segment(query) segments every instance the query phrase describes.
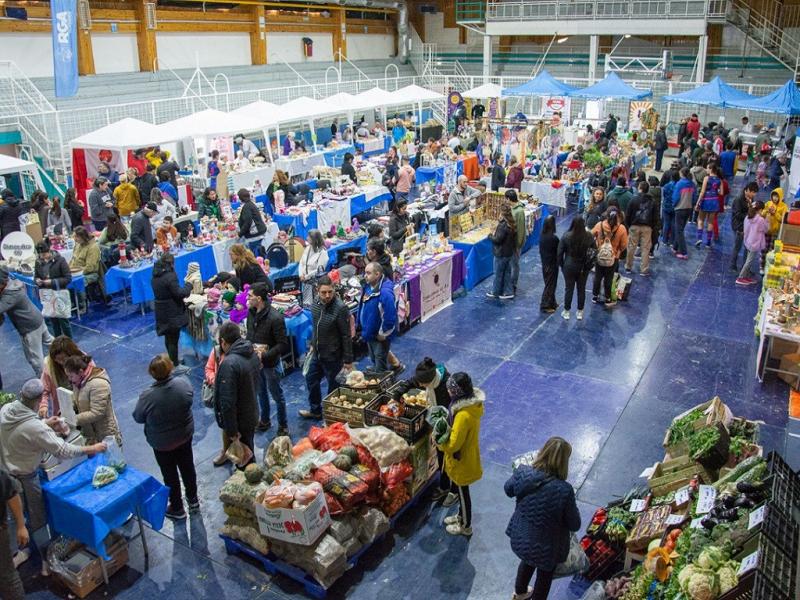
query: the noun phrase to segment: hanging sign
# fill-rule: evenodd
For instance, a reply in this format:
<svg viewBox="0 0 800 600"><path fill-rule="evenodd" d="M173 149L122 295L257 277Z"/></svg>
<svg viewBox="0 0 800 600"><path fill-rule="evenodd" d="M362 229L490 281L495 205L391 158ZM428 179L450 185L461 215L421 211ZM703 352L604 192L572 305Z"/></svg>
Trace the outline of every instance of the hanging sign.
<svg viewBox="0 0 800 600"><path fill-rule="evenodd" d="M56 97L72 97L78 92L78 70L76 12L76 0L51 0L53 61Z"/></svg>

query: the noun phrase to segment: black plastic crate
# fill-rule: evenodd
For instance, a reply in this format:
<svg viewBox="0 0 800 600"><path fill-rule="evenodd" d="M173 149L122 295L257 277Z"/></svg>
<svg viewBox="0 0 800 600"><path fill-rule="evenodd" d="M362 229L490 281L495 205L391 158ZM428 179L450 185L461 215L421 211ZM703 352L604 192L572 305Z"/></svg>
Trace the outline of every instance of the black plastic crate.
<svg viewBox="0 0 800 600"><path fill-rule="evenodd" d="M378 372L370 370L365 370L363 373L366 381L375 380L376 384L368 384L361 386L347 385L346 383L342 386L344 387L358 391L368 391L383 392L388 390L394 383L394 371Z"/></svg>
<svg viewBox="0 0 800 600"><path fill-rule="evenodd" d="M790 559L797 560L798 545L800 542L800 528L797 523L778 508L771 501L766 505L764 518L761 524L751 530L755 533L761 532L768 537L772 543Z"/></svg>
<svg viewBox="0 0 800 600"><path fill-rule="evenodd" d="M771 503L784 513L788 517L793 519L797 522L798 518L795 512L800 506L800 477L784 460L780 455L773 451L769 453L767 461L768 471L768 487L771 493L770 497Z"/></svg>
<svg viewBox="0 0 800 600"><path fill-rule="evenodd" d="M797 582L796 561L791 559L774 544L763 532L758 532L755 538L747 542L745 546L746 550L736 557L739 561L758 549L759 553L756 568L749 571L742 576L737 586L722 596L717 600L794 600L797 589Z"/></svg>
<svg viewBox="0 0 800 600"><path fill-rule="evenodd" d="M341 387L324 397L322 404L323 418L328 425L334 422L338 422L347 423L355 427L363 427L365 422L365 407L374 400L376 393L370 390L355 390ZM365 402L363 406L359 407L348 407L340 405L337 398L344 396L352 402L357 398L363 398Z"/></svg>
<svg viewBox="0 0 800 600"><path fill-rule="evenodd" d="M380 407L393 399L389 395L384 393L377 396L367 407L365 411L365 425L370 426L381 425L395 432L411 445L429 432L429 426L425 419L427 409L409 405L405 406L405 414L400 417L393 417L380 413Z"/></svg>

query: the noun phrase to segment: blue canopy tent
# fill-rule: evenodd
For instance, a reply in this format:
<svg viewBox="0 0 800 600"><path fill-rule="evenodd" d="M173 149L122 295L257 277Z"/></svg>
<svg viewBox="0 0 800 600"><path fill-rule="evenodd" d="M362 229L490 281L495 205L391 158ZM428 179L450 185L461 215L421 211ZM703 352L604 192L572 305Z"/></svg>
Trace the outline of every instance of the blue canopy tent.
<svg viewBox="0 0 800 600"><path fill-rule="evenodd" d="M561 96L566 96L578 89L554 78L547 70L543 69L531 80L519 86L502 90L502 97Z"/></svg>
<svg viewBox="0 0 800 600"><path fill-rule="evenodd" d="M589 99L618 99L637 100L646 98L652 96L652 90L641 90L633 87L624 82L616 73L611 72L602 80L586 88L580 89L569 93L570 97Z"/></svg>
<svg viewBox="0 0 800 600"><path fill-rule="evenodd" d="M706 84L685 92L664 96L662 100L668 103L677 103L719 107L723 108L735 106L733 102L741 102L755 100L756 98L745 92L736 89L727 84L718 75Z"/></svg>
<svg viewBox="0 0 800 600"><path fill-rule="evenodd" d="M767 95L744 101L735 101L730 103L729 106L739 108L743 108L756 111L788 115L800 115L800 91L794 81L789 80L786 84L777 90Z"/></svg>

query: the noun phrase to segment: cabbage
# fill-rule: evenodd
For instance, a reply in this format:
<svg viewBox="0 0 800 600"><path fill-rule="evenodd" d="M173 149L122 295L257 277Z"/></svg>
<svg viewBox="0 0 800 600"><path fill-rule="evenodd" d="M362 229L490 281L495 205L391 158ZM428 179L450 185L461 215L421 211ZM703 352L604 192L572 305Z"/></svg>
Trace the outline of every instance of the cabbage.
<svg viewBox="0 0 800 600"><path fill-rule="evenodd" d="M714 600L718 597L719 587L716 575L713 571L697 569L688 582L688 593L693 600Z"/></svg>
<svg viewBox="0 0 800 600"><path fill-rule="evenodd" d="M706 569L715 570L727 559L720 547L714 546L707 546L700 554L696 562L698 566Z"/></svg>

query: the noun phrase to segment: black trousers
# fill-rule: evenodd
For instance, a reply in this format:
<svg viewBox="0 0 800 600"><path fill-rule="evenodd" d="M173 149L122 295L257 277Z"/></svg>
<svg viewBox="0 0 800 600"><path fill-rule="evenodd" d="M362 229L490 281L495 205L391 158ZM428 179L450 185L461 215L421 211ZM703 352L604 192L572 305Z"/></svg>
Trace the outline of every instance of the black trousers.
<svg viewBox="0 0 800 600"><path fill-rule="evenodd" d="M577 286L577 310L583 310L585 303L585 293L588 276L588 272L582 270L578 272L570 270L564 269L563 274L565 281L565 291L564 310L568 311L571 309L573 294Z"/></svg>
<svg viewBox="0 0 800 600"><path fill-rule="evenodd" d="M178 350L179 344L180 330L168 331L164 336L166 349L170 359L173 363L173 364L177 366L179 362L179 354Z"/></svg>
<svg viewBox="0 0 800 600"><path fill-rule="evenodd" d="M472 511L470 494L468 486L459 486L451 481L450 488L451 492L458 495L460 504L459 505L459 514L461 518L461 525L465 528L471 528L471 523Z"/></svg>
<svg viewBox="0 0 800 600"><path fill-rule="evenodd" d="M542 271L544 282L545 283L540 302L540 309L555 309L557 306L556 296L555 296L558 278L558 268L556 264L542 264Z"/></svg>
<svg viewBox="0 0 800 600"><path fill-rule="evenodd" d="M538 572L532 595L530 600L546 600L550 590L553 578L553 571L547 572L540 569ZM536 568L523 562L521 562L518 568L515 584L515 593L518 595L527 594L528 586L532 578Z"/></svg>
<svg viewBox="0 0 800 600"><path fill-rule="evenodd" d="M445 491L449 491L451 487L451 482L449 478L444 469L444 454L441 450L437 450L437 461L440 475L439 480L438 489Z"/></svg>
<svg viewBox="0 0 800 600"><path fill-rule="evenodd" d="M255 462L255 447L254 442L255 430L250 430L245 432L240 431L240 441L249 448L253 451L253 457L250 462Z"/></svg>
<svg viewBox="0 0 800 600"><path fill-rule="evenodd" d="M154 450L155 457L162 473L164 484L170 489L169 500L169 509L180 512L183 506L181 491L181 479L185 488L187 501L191 502L197 500L197 482L192 449L191 439L173 450L166 451Z"/></svg>
<svg viewBox="0 0 800 600"><path fill-rule="evenodd" d="M595 272L593 282L593 296L598 297L600 293L601 283L603 288L604 297L607 302L611 300L612 286L614 275L617 271L618 267L618 261L615 261L613 265L608 267L604 267L599 265L595 265Z"/></svg>

